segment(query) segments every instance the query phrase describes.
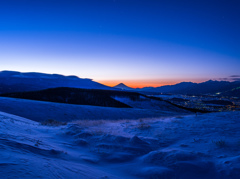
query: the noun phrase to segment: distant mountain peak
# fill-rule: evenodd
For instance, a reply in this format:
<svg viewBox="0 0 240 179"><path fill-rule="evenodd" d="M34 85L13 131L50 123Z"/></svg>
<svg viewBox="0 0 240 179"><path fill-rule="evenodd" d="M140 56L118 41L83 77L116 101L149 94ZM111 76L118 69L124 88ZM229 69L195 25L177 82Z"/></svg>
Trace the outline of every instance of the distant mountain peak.
<svg viewBox="0 0 240 179"><path fill-rule="evenodd" d="M123 86L127 87L128 86L123 83L120 83L116 86Z"/></svg>
<svg viewBox="0 0 240 179"><path fill-rule="evenodd" d="M129 87L123 83L119 83L118 85L114 86L114 88L118 88L124 90L131 90L133 88Z"/></svg>

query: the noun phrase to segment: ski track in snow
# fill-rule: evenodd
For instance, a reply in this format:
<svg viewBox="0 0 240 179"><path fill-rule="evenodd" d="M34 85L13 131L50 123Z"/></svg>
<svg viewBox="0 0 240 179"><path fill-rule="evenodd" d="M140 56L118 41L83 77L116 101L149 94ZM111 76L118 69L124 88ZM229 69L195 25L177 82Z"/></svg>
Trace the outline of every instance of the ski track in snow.
<svg viewBox="0 0 240 179"><path fill-rule="evenodd" d="M240 133L239 129L240 125L240 112L213 113L195 116L195 115L172 117L153 118L138 120L82 120L70 123L65 126L56 127L44 126L34 121L6 113L0 111L0 174L1 178L185 178L232 178L238 178L240 175Z"/></svg>

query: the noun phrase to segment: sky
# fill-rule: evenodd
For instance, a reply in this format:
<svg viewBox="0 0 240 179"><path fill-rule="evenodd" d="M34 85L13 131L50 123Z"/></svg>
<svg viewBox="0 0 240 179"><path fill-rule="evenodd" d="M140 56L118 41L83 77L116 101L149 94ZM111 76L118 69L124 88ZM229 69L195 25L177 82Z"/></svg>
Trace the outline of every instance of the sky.
<svg viewBox="0 0 240 179"><path fill-rule="evenodd" d="M54 73L66 75L75 75L81 78L89 78L101 83L112 86L122 82L131 87L158 86L177 83L183 81L201 82L211 79L215 80L224 79L240 75L240 0L234 0L106 0L8 0L0 2L0 70L10 70L24 72L33 72Z"/></svg>

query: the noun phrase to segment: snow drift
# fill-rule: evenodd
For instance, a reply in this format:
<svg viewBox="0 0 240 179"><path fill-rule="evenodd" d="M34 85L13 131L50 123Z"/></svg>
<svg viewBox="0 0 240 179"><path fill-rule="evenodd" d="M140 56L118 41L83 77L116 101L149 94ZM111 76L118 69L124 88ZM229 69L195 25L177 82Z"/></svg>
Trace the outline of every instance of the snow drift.
<svg viewBox="0 0 240 179"><path fill-rule="evenodd" d="M0 174L2 178L110 178L185 178L211 178L230 179L239 177L240 173L240 155L239 151L240 141L239 139L240 133L239 129L240 125L240 112L214 113L195 116L195 115L159 118L153 118L138 120L82 120L73 122L63 126L45 126L33 121L6 113L0 112Z"/></svg>

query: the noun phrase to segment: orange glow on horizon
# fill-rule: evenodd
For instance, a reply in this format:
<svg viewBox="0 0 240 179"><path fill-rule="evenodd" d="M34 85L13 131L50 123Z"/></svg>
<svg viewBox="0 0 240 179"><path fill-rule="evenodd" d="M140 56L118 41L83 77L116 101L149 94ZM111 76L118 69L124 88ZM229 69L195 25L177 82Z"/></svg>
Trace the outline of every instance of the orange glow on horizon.
<svg viewBox="0 0 240 179"><path fill-rule="evenodd" d="M168 85L173 85L185 81L183 80L175 80L171 79L169 80L99 80L98 82L107 86L113 87L119 84L119 83L123 83L127 86L133 88L153 87L158 87ZM206 80L202 79L200 81L200 79L198 80L188 80L186 81L190 81L198 83L206 81L207 79Z"/></svg>
<svg viewBox="0 0 240 179"><path fill-rule="evenodd" d="M162 83L158 81L159 82L153 81L142 81L126 80L105 80L101 81L97 81L103 84L108 86L113 87L119 84L119 83L123 83L127 86L132 88L136 88L151 87L158 87L166 85L171 85L176 84L172 82L166 83L167 82L162 82Z"/></svg>

